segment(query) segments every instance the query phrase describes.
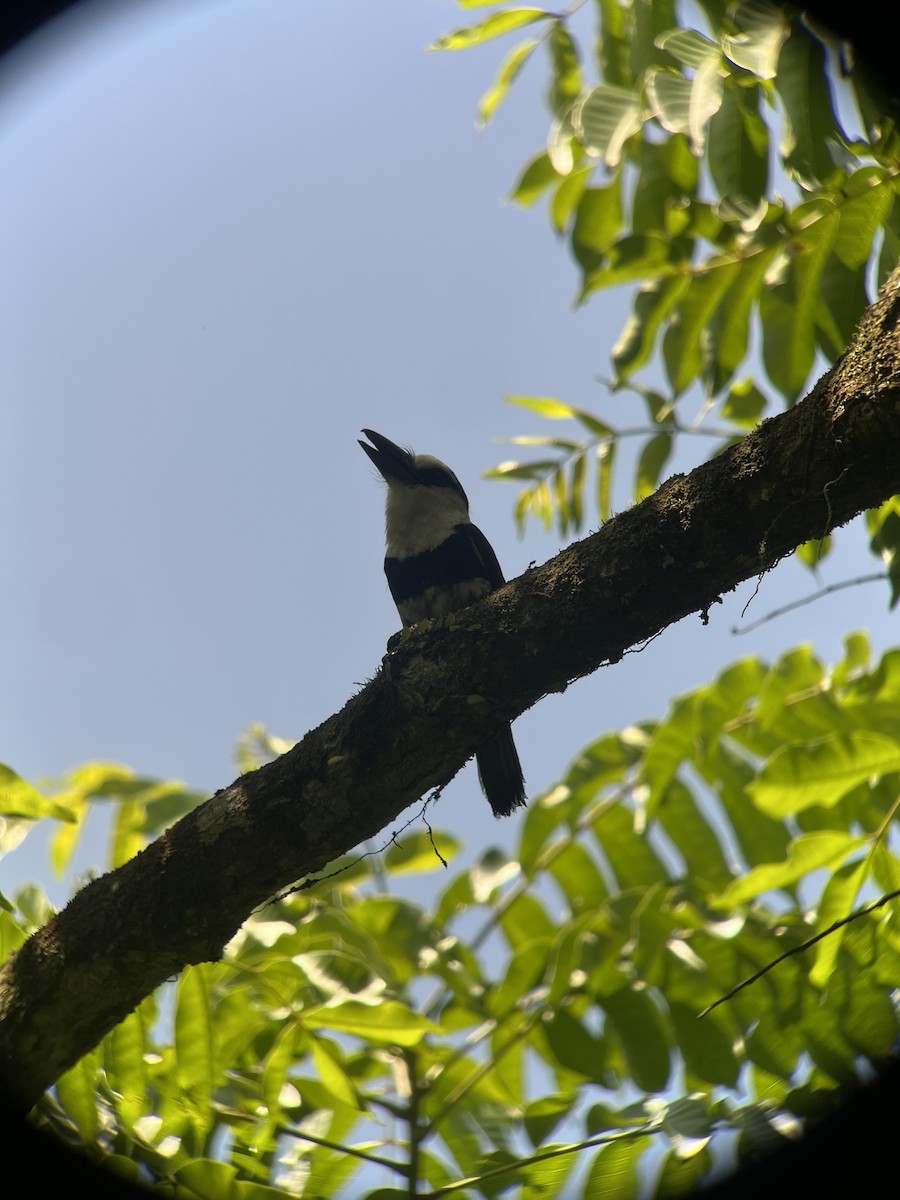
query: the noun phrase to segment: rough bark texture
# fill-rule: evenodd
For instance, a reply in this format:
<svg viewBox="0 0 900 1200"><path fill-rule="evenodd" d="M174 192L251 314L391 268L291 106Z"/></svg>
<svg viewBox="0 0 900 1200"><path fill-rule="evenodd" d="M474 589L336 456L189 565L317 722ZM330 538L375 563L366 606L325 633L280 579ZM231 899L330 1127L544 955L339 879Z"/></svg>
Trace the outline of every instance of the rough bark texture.
<svg viewBox="0 0 900 1200"><path fill-rule="evenodd" d="M280 888L315 872L381 829L428 789L449 780L497 725L690 613L706 610L724 593L768 568L802 542L822 535L900 491L900 278L897 274L864 319L850 349L804 401L688 475L672 477L650 498L612 520L601 530L461 614L457 626L416 634L403 642L371 683L282 758L236 781L176 824L133 860L82 889L58 916L30 939L0 973L0 1073L14 1102L24 1109L158 985L192 963L215 959L248 914Z"/></svg>

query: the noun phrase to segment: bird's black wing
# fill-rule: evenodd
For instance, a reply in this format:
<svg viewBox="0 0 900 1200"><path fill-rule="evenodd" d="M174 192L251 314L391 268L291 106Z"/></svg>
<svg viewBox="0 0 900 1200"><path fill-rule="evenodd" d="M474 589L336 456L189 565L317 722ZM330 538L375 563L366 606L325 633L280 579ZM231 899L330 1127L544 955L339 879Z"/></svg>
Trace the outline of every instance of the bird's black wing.
<svg viewBox="0 0 900 1200"><path fill-rule="evenodd" d="M482 566L483 576L489 581L492 590L499 588L506 582L494 550L488 540L478 527L470 523L456 527L456 532L467 539L473 553Z"/></svg>

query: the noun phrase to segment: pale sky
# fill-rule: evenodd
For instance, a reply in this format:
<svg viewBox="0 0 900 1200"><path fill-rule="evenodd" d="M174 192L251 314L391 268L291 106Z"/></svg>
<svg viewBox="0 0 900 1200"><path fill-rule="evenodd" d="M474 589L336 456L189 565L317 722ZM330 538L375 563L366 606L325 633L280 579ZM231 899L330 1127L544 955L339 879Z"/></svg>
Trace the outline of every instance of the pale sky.
<svg viewBox="0 0 900 1200"><path fill-rule="evenodd" d="M606 293L573 312L577 270L539 207L530 213L502 203L520 169L546 138L545 65L533 60L493 127L477 134L473 114L506 46L458 54L425 54L428 41L465 20L450 0L395 0L388 8L357 0L337 6L290 0L135 0L86 6L0 64L0 371L4 436L0 445L0 505L4 518L0 615L5 682L0 703L0 758L33 781L98 758L211 791L232 781L234 742L253 721L295 739L333 713L375 669L398 621L383 577L383 492L355 439L363 425L445 460L457 472L509 578L558 551L560 538L534 527L519 541L511 518L516 486L484 481L481 472L514 452L493 440L518 433L569 433L503 404L508 392L556 396L626 425L644 416L597 384L628 310L628 291ZM670 697L707 681L738 656L775 654L806 639L828 660L840 655L843 634L867 626L880 650L895 636L883 586L852 589L738 639L731 635L753 583L712 609L709 627L690 616L647 648L534 708L514 726L531 796L540 794L594 735L664 712ZM494 822L470 765L447 790L431 820L466 839L471 855L490 843L512 846L518 824ZM816 587L803 569L787 562L764 580L747 621ZM839 538L843 552L823 567L823 584L876 569L856 527ZM49 874L41 839L35 836L0 866L0 888ZM80 870L103 856L96 836L79 859Z"/></svg>

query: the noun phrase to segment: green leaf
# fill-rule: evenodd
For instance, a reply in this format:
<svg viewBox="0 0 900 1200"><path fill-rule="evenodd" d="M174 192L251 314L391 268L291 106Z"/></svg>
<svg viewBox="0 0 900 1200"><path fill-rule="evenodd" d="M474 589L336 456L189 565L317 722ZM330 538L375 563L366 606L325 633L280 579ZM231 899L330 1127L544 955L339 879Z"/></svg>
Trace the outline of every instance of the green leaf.
<svg viewBox="0 0 900 1200"><path fill-rule="evenodd" d="M462 847L462 843L450 834L440 830L404 833L401 840L393 841L384 855L384 865L393 874L403 874L429 872L444 866L455 858ZM447 861L442 863L441 858Z"/></svg>
<svg viewBox="0 0 900 1200"><path fill-rule="evenodd" d="M551 67L551 84L548 95L548 103L551 111L558 116L565 112L579 96L581 89L581 72L578 51L563 21L555 21L551 29L547 43Z"/></svg>
<svg viewBox="0 0 900 1200"><path fill-rule="evenodd" d="M711 59L718 61L720 57L720 51L718 46L696 30L675 28L669 30L655 38L655 45L670 54L681 64L696 69Z"/></svg>
<svg viewBox="0 0 900 1200"><path fill-rule="evenodd" d="M715 907L730 910L766 892L791 887L818 868L839 866L866 844L866 839L839 831L818 831L801 835L792 841L785 861L758 866L742 877L735 880L717 897L711 901Z"/></svg>
<svg viewBox="0 0 900 1200"><path fill-rule="evenodd" d="M518 75L536 47L540 44L538 40L531 40L522 43L511 50L503 60L491 88L482 97L478 108L477 119L479 127L484 128L490 122Z"/></svg>
<svg viewBox="0 0 900 1200"><path fill-rule="evenodd" d="M718 888L724 886L730 881L732 873L727 863L718 837L689 789L679 779L673 779L667 786L656 807L657 818L683 858L690 878L697 886Z"/></svg>
<svg viewBox="0 0 900 1200"><path fill-rule="evenodd" d="M617 1141L602 1147L593 1158L585 1181L583 1194L585 1199L601 1197L605 1200L632 1200L640 1193L638 1167L640 1158L652 1143L653 1139L646 1137L636 1137Z"/></svg>
<svg viewBox="0 0 900 1200"><path fill-rule="evenodd" d="M605 253L619 235L622 227L622 212L619 182L615 181L606 188L589 188L584 192L578 205L572 235L573 254L584 271L588 272L599 266Z"/></svg>
<svg viewBox="0 0 900 1200"><path fill-rule="evenodd" d="M612 359L619 379L624 381L648 362L655 349L660 329L668 316L679 303L691 284L691 277L685 273L652 279L639 288L634 298L632 312L612 352Z"/></svg>
<svg viewBox="0 0 900 1200"><path fill-rule="evenodd" d="M772 816L782 818L815 804L832 806L856 786L871 778L900 771L900 746L895 739L882 734L859 730L828 737L812 744L784 746L771 756L748 789L759 808Z"/></svg>
<svg viewBox="0 0 900 1200"><path fill-rule="evenodd" d="M739 32L733 35L725 35L722 40L722 48L729 59L738 66L762 79L774 79L779 63L779 58L783 44L789 35L791 27L782 9L763 0L740 0L730 15Z"/></svg>
<svg viewBox="0 0 900 1200"><path fill-rule="evenodd" d="M675 396L679 395L699 376L704 364L703 345L706 331L728 292L737 280L740 272L740 264L732 260L710 260L702 271L695 273L674 312L668 329L663 340L663 355L667 373Z"/></svg>
<svg viewBox="0 0 900 1200"><path fill-rule="evenodd" d="M312 1052L318 1078L336 1102L358 1111L363 1109L356 1089L344 1069L335 1056L320 1038L312 1038Z"/></svg>
<svg viewBox="0 0 900 1200"><path fill-rule="evenodd" d="M793 403L801 393L812 367L815 350L813 334L821 275L835 239L840 219L839 212L832 207L823 215L812 219L802 232L802 240L790 258L783 259L780 278L762 292L760 299L760 314L763 326L763 356L768 376L789 402Z"/></svg>
<svg viewBox="0 0 900 1200"><path fill-rule="evenodd" d="M34 820L49 817L69 823L76 823L78 819L76 813L54 800L45 797L36 789L19 776L11 767L0 762L0 817Z"/></svg>
<svg viewBox="0 0 900 1200"><path fill-rule="evenodd" d="M654 235L637 235L623 238L608 250L606 264L593 271L585 278L579 298L579 304L595 291L644 278L676 273L680 265L674 258L672 245L668 239Z"/></svg>
<svg viewBox="0 0 900 1200"><path fill-rule="evenodd" d="M711 177L722 196L743 195L756 205L766 196L768 185L768 128L758 112L759 90L731 85L728 80L721 97L721 105L711 118L709 130L708 159Z"/></svg>
<svg viewBox="0 0 900 1200"><path fill-rule="evenodd" d="M598 513L602 522L609 520L612 514L611 500L612 494L613 475L617 446L617 442L613 441L598 445L596 452L597 457L596 478L596 500Z"/></svg>
<svg viewBox="0 0 900 1200"><path fill-rule="evenodd" d="M204 966L190 966L182 973L177 990L174 1027L178 1078L183 1095L191 1100L195 1110L193 1120L200 1129L208 1127L212 1119L211 1107L215 1073L214 1050L214 1031L210 1009L210 999L206 976L207 970Z"/></svg>
<svg viewBox="0 0 900 1200"><path fill-rule="evenodd" d="M654 1200L672 1200L699 1192L701 1184L713 1167L713 1159L706 1145L698 1146L689 1144L675 1147L667 1151L658 1175Z"/></svg>
<svg viewBox="0 0 900 1200"><path fill-rule="evenodd" d="M666 432L654 435L643 446L638 463L635 493L636 500L644 499L655 491L660 481L660 477L673 449L672 435Z"/></svg>
<svg viewBox="0 0 900 1200"><path fill-rule="evenodd" d="M439 1032L439 1026L397 1001L385 1000L371 1007L350 999L334 1006L303 1013L303 1024L312 1029L320 1029L349 1034L381 1044L392 1044L405 1047L417 1045L425 1034Z"/></svg>
<svg viewBox="0 0 900 1200"><path fill-rule="evenodd" d="M782 104L784 119L781 152L788 174L806 190L812 191L835 175L835 167L827 146L839 133L833 108L822 46L799 23L795 23L790 36L781 48L774 85Z"/></svg>
<svg viewBox="0 0 900 1200"><path fill-rule="evenodd" d="M75 1125L83 1142L90 1146L96 1141L100 1126L100 1115L98 1111L99 1050L94 1050L84 1057L56 1081L54 1087L58 1100Z"/></svg>
<svg viewBox="0 0 900 1200"><path fill-rule="evenodd" d="M640 987L625 987L608 996L598 997L598 1002L606 1012L609 1026L615 1033L624 1051L633 1081L641 1089L648 1092L662 1092L669 1081L670 1067L669 1041L662 1015L651 999L647 990Z"/></svg>
<svg viewBox="0 0 900 1200"><path fill-rule="evenodd" d="M751 429L760 421L768 403L766 398L753 383L752 379L749 378L732 386L722 406L722 417L734 424L746 429Z"/></svg>
<svg viewBox="0 0 900 1200"><path fill-rule="evenodd" d="M548 1019L543 1022L542 1027L557 1063L585 1078L602 1081L605 1056L602 1040L593 1035L573 1014L569 1008L556 1008Z"/></svg>
<svg viewBox="0 0 900 1200"><path fill-rule="evenodd" d="M596 164L591 162L586 167L575 169L561 181L555 190L550 203L550 215L555 230L560 234L565 234L580 203L590 180L596 169Z"/></svg>
<svg viewBox="0 0 900 1200"><path fill-rule="evenodd" d="M834 241L833 252L844 265L850 268L859 267L868 262L872 252L872 245L876 232L884 225L892 208L894 196L891 177L883 168L865 167L856 171L847 181L843 189L845 195L849 197L840 208L840 224Z"/></svg>
<svg viewBox="0 0 900 1200"><path fill-rule="evenodd" d="M507 403L524 408L547 419L553 420L570 419L574 418L576 410L570 405L549 397L540 397L524 395L507 395L503 398Z"/></svg>
<svg viewBox="0 0 900 1200"><path fill-rule="evenodd" d="M742 1065L735 1048L735 1038L730 1028L727 1016L719 1016L718 1009L698 1020L697 1010L677 1001L669 1000L668 1005L679 1047L684 1058L685 1069L696 1077L713 1084L720 1084L733 1089L737 1087ZM706 1136L706 1133L698 1133L694 1136Z"/></svg>
<svg viewBox="0 0 900 1200"><path fill-rule="evenodd" d="M523 207L531 207L552 184L560 179L547 152L542 152L530 161L519 177L508 198Z"/></svg>
<svg viewBox="0 0 900 1200"><path fill-rule="evenodd" d="M572 114L573 128L588 153L603 159L609 168L614 168L620 162L625 145L629 138L641 130L643 122L640 98L634 93L625 89L604 84L589 90L576 105Z"/></svg>
<svg viewBox="0 0 900 1200"><path fill-rule="evenodd" d="M724 296L720 307L710 322L708 337L712 361L712 373L711 386L713 393L719 392L729 381L746 356L748 347L751 315L762 294L766 275L778 251L776 246L761 248L741 259L738 276Z"/></svg>
<svg viewBox="0 0 900 1200"><path fill-rule="evenodd" d="M703 151L706 139L708 122L721 104L724 85L720 70L718 55L705 60L691 80L687 80L680 73L660 68L655 69L649 74L645 85L648 102L653 113L664 129L673 134L685 134L689 136L693 152L698 155Z"/></svg>
<svg viewBox="0 0 900 1200"><path fill-rule="evenodd" d="M524 7L508 9L491 15L479 24L462 28L438 38L427 48L432 51L439 51L464 49L481 44L512 31L537 22L554 19L554 14L541 9Z"/></svg>
<svg viewBox="0 0 900 1200"><path fill-rule="evenodd" d="M608 84L628 89L633 85L635 76L631 68L631 41L628 9L617 0L596 0L600 22L595 47L600 75Z"/></svg>
<svg viewBox="0 0 900 1200"><path fill-rule="evenodd" d="M107 1080L115 1096L116 1109L123 1124L129 1129L149 1109L148 1088L148 1071L144 1056L147 1048L143 1011L139 1007L114 1028L104 1043L104 1066Z"/></svg>
<svg viewBox="0 0 900 1200"><path fill-rule="evenodd" d="M871 860L868 856L855 863L847 863L838 868L825 885L818 908L816 926L819 932L829 929L835 922L848 916L852 911L860 889L868 878L872 867ZM815 950L815 961L809 973L810 982L814 987L823 988L831 977L841 946L845 930L840 928L818 943Z"/></svg>
<svg viewBox="0 0 900 1200"><path fill-rule="evenodd" d="M237 1168L225 1162L204 1158L196 1158L173 1172L174 1180L202 1200L230 1200L239 1194L235 1191L238 1174Z"/></svg>
<svg viewBox="0 0 900 1200"><path fill-rule="evenodd" d="M674 135L659 144L642 140L638 150L639 174L634 191L632 210L632 229L634 234L651 233L669 234L669 214L673 207L683 208L696 197L699 175L698 160L691 152L689 141L684 135Z"/></svg>

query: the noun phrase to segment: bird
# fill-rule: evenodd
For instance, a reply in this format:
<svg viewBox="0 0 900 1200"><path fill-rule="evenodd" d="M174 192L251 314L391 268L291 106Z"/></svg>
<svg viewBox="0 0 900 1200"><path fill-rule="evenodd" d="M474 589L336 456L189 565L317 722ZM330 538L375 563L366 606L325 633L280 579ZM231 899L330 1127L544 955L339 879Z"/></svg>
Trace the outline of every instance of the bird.
<svg viewBox="0 0 900 1200"><path fill-rule="evenodd" d="M386 553L384 568L389 588L404 627L459 611L504 584L505 580L495 553L485 535L470 521L467 495L450 467L431 455L417 455L369 428L361 431L372 445L358 441L386 483ZM480 784L496 818L509 815L526 802L524 777L509 723L475 752Z"/></svg>

